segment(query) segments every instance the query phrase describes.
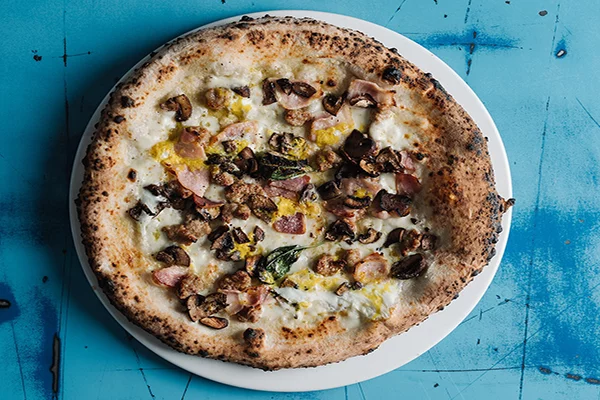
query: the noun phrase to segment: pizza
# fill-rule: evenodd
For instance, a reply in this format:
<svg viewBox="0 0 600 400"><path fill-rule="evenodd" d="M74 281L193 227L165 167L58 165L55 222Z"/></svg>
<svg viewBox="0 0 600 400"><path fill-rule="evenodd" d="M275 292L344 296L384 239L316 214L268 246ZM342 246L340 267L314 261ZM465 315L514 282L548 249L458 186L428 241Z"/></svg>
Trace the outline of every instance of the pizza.
<svg viewBox="0 0 600 400"><path fill-rule="evenodd" d="M503 213L514 203L497 195L486 139L471 118L430 74L424 73L392 49L363 34L315 20L268 17L254 19L247 17L228 25L196 31L165 45L125 78L110 95L84 159L85 173L77 203L83 242L91 266L105 295L128 319L180 352L271 370L316 366L371 352L387 339L403 332L449 304L494 255Z"/></svg>

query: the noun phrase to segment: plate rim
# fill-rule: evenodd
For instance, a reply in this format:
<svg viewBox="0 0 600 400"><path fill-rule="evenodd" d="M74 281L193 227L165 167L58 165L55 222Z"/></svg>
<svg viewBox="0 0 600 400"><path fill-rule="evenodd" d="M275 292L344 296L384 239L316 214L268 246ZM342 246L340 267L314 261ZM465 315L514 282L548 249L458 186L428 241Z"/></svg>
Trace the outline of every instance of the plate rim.
<svg viewBox="0 0 600 400"><path fill-rule="evenodd" d="M443 310L430 315L428 319L404 332L389 339L381 345L379 349L365 356L356 356L338 363L311 368L287 369L267 372L255 368L179 353L131 322L113 306L98 286L96 277L90 266L81 240L79 222L75 202L81 183L83 172L81 161L84 156L96 123L110 95L118 84L131 74L133 70L149 59L149 55L144 57L126 73L105 96L93 114L82 135L74 158L69 187L69 216L75 249L84 273L93 290L112 317L130 334L151 351L165 360L195 375L221 383L247 389L280 392L302 392L331 389L372 379L385 374L412 361L435 346L451 333L472 312L488 289L499 267L507 244L512 218L512 208L505 213L502 220L503 231L496 246L496 255L477 277L460 292L461 296ZM462 78L447 64L424 47L399 33L375 23L341 14L308 10L270 10L238 15L211 22L178 36L168 42L196 31L236 21L244 15L256 18L266 15L279 16L309 17L342 27L361 31L390 47L408 46L410 52L415 51L421 55L405 58L426 72L430 72L432 68L439 70L432 75L437 79L443 71L442 85L455 99L459 97L472 103L467 106L462 101L457 100L476 122L483 134L490 139L488 145L498 192L502 186L503 197L512 198L512 182L509 162L501 136L489 112L480 99ZM451 314L451 322L441 328L444 332L437 335L418 350L413 349L401 362L389 364L382 368L362 368L357 375L348 376L337 372L352 364L368 364L383 355L383 347L392 350L401 344L401 339L435 325L442 316L448 318ZM318 377L318 380L298 379L302 375ZM432 63L428 69L419 63ZM242 383L238 374L247 375ZM397 42L395 46L389 46L389 41ZM505 179L500 183L499 175ZM415 58L422 58L416 63Z"/></svg>

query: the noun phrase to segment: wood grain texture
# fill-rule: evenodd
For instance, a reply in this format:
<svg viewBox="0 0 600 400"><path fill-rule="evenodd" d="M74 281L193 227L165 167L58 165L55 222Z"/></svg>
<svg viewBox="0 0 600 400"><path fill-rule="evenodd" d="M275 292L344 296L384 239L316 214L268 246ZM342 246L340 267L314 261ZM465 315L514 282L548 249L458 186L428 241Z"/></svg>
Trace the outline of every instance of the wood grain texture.
<svg viewBox="0 0 600 400"><path fill-rule="evenodd" d="M238 390L192 376L166 363L129 338L96 300L79 267L70 236L67 211L68 178L75 149L90 115L117 79L142 57L162 43L197 26L232 15L277 8L310 8L346 14L384 25L424 45L449 64L471 85L493 115L507 148L513 175L514 195L517 199L510 241L496 279L474 312L443 342L413 362L389 374L361 384L324 392L282 396L303 399L373 399L393 397L444 399L562 399L594 399L600 397L600 203L598 195L600 170L600 106L597 100L600 82L594 78L600 62L597 50L599 3L592 0L570 1L399 0L391 2L335 2L220 0L197 2L177 0L161 4L143 2L29 1L9 0L1 3L3 47L0 110L5 122L0 143L0 295L12 304L0 311L0 356L4 398L68 398L272 398L273 394ZM57 394L53 393L52 361L59 360ZM61 357L56 357L56 333Z"/></svg>

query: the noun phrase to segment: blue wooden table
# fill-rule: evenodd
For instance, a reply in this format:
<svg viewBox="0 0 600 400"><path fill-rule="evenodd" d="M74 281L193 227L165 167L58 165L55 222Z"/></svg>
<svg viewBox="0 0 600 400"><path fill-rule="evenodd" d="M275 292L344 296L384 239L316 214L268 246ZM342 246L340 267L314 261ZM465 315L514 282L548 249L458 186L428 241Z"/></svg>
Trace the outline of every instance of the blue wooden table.
<svg viewBox="0 0 600 400"><path fill-rule="evenodd" d="M600 54L598 50L600 2L593 0L401 0L382 2L360 0L332 1L171 0L167 2L107 0L100 1L4 0L0 3L0 116L3 123L0 148L0 398L128 399L147 398L228 399L269 398L326 399L600 399L600 101ZM342 13L384 25L422 44L447 62L471 85L493 115L506 145L512 169L516 204L511 235L505 257L493 284L473 313L445 340L413 362L386 375L360 384L323 392L280 395L232 388L190 375L155 356L125 333L98 301L84 277L74 251L68 220L68 183L74 153L86 123L105 94L132 65L162 43L193 28L228 16L279 8L301 8Z"/></svg>

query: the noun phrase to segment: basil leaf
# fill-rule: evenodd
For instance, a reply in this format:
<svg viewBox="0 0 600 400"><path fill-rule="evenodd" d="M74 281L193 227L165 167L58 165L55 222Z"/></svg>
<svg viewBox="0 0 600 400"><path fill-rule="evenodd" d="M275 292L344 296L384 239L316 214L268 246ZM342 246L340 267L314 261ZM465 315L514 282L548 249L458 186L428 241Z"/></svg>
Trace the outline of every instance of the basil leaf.
<svg viewBox="0 0 600 400"><path fill-rule="evenodd" d="M259 169L260 175L267 179L276 180L283 180L293 178L306 173L311 170L306 160L294 160L271 153L266 153L258 157Z"/></svg>
<svg viewBox="0 0 600 400"><path fill-rule="evenodd" d="M297 261L302 250L306 249L306 247L294 245L292 246L286 246L275 249L267 256L261 259L257 267L258 277L261 282L269 284L273 284L278 280L284 277L289 272L291 265Z"/></svg>

